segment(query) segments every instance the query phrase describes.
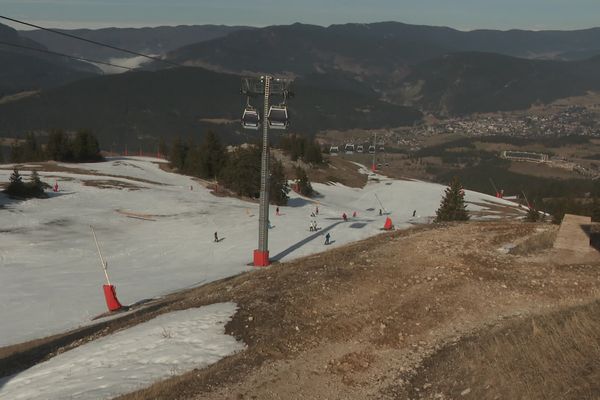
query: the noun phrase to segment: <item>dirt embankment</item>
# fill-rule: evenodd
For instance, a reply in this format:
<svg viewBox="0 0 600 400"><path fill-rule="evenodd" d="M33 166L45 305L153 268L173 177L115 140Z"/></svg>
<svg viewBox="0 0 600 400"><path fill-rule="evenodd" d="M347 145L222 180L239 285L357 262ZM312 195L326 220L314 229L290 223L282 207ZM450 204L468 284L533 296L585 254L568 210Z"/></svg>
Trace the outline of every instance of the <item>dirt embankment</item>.
<svg viewBox="0 0 600 400"><path fill-rule="evenodd" d="M468 338L488 338L492 331L523 322L530 325L532 317L591 303L600 298L600 263L597 259L575 260L573 255L546 250L525 256L505 253L506 245L539 233L548 226L515 222L473 222L458 225L425 226L383 235L289 263L279 264L171 296L162 303L122 320L106 323L100 331L80 337L78 343L85 341L87 335L100 335L148 319L159 313L225 301L235 301L240 309L226 328L227 332L247 343L247 349L208 367L160 382L145 390L121 397L127 399L338 399L478 398L490 382L476 380L467 368L472 357L466 352L461 365L453 366L446 349L461 348ZM506 380L520 376L513 371L493 382L494 388L514 384ZM447 369L435 370L436 357L445 357ZM458 377L448 373L454 368L464 373L463 381L453 386ZM592 358L587 358L589 370L598 372ZM586 394L600 387L596 380L596 387L585 386ZM540 322L537 329L545 330L548 325Z"/></svg>

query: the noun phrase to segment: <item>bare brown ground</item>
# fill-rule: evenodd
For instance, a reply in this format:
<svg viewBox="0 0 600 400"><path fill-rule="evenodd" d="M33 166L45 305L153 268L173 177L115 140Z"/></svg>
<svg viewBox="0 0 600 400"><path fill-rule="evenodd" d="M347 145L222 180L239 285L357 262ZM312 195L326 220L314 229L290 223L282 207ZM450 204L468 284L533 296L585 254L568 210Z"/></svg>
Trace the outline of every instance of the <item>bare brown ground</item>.
<svg viewBox="0 0 600 400"><path fill-rule="evenodd" d="M426 226L386 234L292 262L275 265L170 296L150 308L101 325L70 340L50 339L46 342L0 349L0 362L2 375L32 363L31 352L36 352L38 361L62 350L166 312L225 301L237 302L239 310L226 328L226 332L245 342L247 349L206 368L193 371L156 384L145 390L121 397L127 399L400 399L415 398L416 389L431 381L424 377L445 375L421 367L464 337L485 337L487 331L520 319L589 303L600 298L600 262L598 258L577 260L570 254L544 250L525 256L506 254L498 249L509 243L522 243L536 235L546 234L556 229L548 225L513 222L471 222L466 224ZM454 397L458 386L439 384L431 397L447 391ZM484 382L468 382L475 393Z"/></svg>
<svg viewBox="0 0 600 400"><path fill-rule="evenodd" d="M67 167L63 165L60 165L55 162L49 161L51 162L32 162L21 165L17 165L18 171L32 171L34 170L48 172L62 172L81 175L98 176L116 178L123 178L132 181L157 185L165 185L161 183L141 178L136 178L128 176L122 176L118 175L106 174L87 169L83 169L75 167ZM0 166L0 170L12 170L13 167ZM111 161L114 162L127 162L125 161ZM58 177L61 179L70 179L68 178Z"/></svg>

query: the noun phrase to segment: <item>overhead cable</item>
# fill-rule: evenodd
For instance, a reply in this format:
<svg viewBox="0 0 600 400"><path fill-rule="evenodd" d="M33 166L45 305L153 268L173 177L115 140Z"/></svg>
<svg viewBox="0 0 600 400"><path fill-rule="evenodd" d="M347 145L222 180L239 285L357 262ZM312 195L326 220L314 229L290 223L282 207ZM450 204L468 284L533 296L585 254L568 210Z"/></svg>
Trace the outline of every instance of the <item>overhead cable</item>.
<svg viewBox="0 0 600 400"><path fill-rule="evenodd" d="M39 48L8 42L0 41L0 45L10 46L12 47L30 50L53 55L66 57L72 59L92 63L97 64L101 64L113 67L125 69L129 70L133 70L135 68L128 67L107 62L90 59L82 57L74 56Z"/></svg>
<svg viewBox="0 0 600 400"><path fill-rule="evenodd" d="M157 57L122 48L105 43L89 39L79 36L65 32L53 29L44 27L16 19L0 15L0 18L6 20L42 30L74 39L119 51L153 60L159 62L165 63L171 65L171 66L182 67L183 65L167 60Z"/></svg>

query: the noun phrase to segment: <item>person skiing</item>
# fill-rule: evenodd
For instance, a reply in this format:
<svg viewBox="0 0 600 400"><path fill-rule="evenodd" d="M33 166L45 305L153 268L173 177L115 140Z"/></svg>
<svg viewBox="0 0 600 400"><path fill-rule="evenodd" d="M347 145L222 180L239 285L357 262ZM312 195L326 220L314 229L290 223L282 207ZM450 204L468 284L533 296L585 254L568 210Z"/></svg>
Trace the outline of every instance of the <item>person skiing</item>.
<svg viewBox="0 0 600 400"><path fill-rule="evenodd" d="M325 241L324 245L329 245L330 243L330 233L327 233L325 237Z"/></svg>
<svg viewBox="0 0 600 400"><path fill-rule="evenodd" d="M356 218L357 217L357 213L358 212L354 211L352 216L354 217L352 218Z"/></svg>
<svg viewBox="0 0 600 400"><path fill-rule="evenodd" d="M416 210L414 210L412 216L413 217L417 216L416 215Z"/></svg>
<svg viewBox="0 0 600 400"><path fill-rule="evenodd" d="M280 215L280 211L279 207L276 207L276 215L279 216Z"/></svg>
<svg viewBox="0 0 600 400"><path fill-rule="evenodd" d="M320 207L316 206L316 215L320 214L319 213L319 208Z"/></svg>
<svg viewBox="0 0 600 400"><path fill-rule="evenodd" d="M382 216L382 209L379 209L379 216Z"/></svg>
<svg viewBox="0 0 600 400"><path fill-rule="evenodd" d="M347 217L346 213L344 213L343 212L342 217L345 222L347 222Z"/></svg>
<svg viewBox="0 0 600 400"><path fill-rule="evenodd" d="M218 244L219 240L217 232L214 232L214 242L217 242Z"/></svg>

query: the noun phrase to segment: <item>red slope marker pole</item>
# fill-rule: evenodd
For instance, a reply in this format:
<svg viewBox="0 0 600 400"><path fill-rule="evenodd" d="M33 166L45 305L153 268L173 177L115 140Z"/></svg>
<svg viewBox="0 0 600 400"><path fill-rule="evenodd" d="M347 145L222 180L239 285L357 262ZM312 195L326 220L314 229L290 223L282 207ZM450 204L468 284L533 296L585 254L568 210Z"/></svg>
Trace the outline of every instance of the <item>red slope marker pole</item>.
<svg viewBox="0 0 600 400"><path fill-rule="evenodd" d="M100 249L95 232L92 226L90 225L101 263L106 279L107 284L103 286L103 290L107 306L110 311L114 311L118 310L123 307L118 300L116 296L116 292L115 287L111 285L107 271L107 264L104 260L102 255Z"/></svg>

